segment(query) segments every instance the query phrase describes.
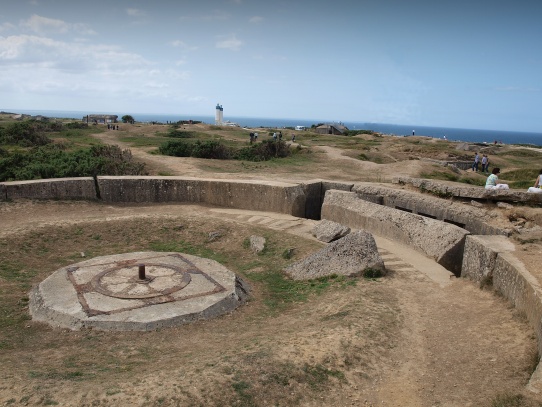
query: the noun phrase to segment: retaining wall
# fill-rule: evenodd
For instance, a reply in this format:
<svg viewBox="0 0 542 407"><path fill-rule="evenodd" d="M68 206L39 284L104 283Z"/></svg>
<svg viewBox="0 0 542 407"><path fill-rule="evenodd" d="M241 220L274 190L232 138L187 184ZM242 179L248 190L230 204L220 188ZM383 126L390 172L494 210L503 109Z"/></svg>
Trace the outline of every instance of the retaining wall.
<svg viewBox="0 0 542 407"><path fill-rule="evenodd" d="M462 276L482 284L491 284L495 290L509 300L515 308L524 313L529 323L533 328L537 337L538 355L542 355L542 289L536 279L527 271L522 263L509 251L513 249L513 245L505 239L494 236L467 236L465 244L462 266ZM542 390L542 367L539 363L529 382L527 389L537 393Z"/></svg>
<svg viewBox="0 0 542 407"><path fill-rule="evenodd" d="M461 265L457 260L462 258L464 241L469 232L457 226L422 216L397 210L362 200L353 192L330 190L326 194L322 208L322 219L327 219L354 228L367 230L371 233L397 241L409 246L423 253L455 274L460 275Z"/></svg>
<svg viewBox="0 0 542 407"><path fill-rule="evenodd" d="M393 208L405 210L428 217L457 225L465 229L474 234L489 235L509 235L509 230L491 226L484 222L484 218L487 216L485 212L479 209L426 194L422 195L412 192L367 184L356 184L352 189L359 197L365 200L387 206Z"/></svg>
<svg viewBox="0 0 542 407"><path fill-rule="evenodd" d="M68 178L50 179L26 181L8 182L0 183L0 191L4 200L25 198L32 199L79 199L92 200L97 198L95 182L92 177L81 177L79 178Z"/></svg>
<svg viewBox="0 0 542 407"><path fill-rule="evenodd" d="M442 196L446 196L481 200L498 201L505 201L527 203L537 205L542 205L542 194L532 193L512 189L508 190L489 190L479 186L462 185L457 183L448 183L443 181L406 177L396 177L392 179L392 183L399 184L409 184L423 191L427 191Z"/></svg>
<svg viewBox="0 0 542 407"><path fill-rule="evenodd" d="M226 207L291 214L294 216L305 217L306 191L302 185L289 183L266 181L241 181L204 179L173 177L150 177L134 176L116 177L102 176L97 178L101 199L105 202L177 202L200 203Z"/></svg>

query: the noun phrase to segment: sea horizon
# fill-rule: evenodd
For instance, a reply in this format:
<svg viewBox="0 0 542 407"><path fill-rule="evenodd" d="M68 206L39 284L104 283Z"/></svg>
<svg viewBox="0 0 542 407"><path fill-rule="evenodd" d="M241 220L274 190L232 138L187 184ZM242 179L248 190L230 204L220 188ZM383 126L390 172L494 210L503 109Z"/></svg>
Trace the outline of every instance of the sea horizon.
<svg viewBox="0 0 542 407"><path fill-rule="evenodd" d="M236 123L241 127L258 128L281 128L301 126L310 127L315 124L322 123L340 123L352 130L369 130L387 135L402 136L424 136L459 142L518 144L528 144L542 146L542 133L535 132L490 130L447 127L380 123L363 121L340 121L307 119L273 118L232 116L225 117L225 121ZM147 123L155 122L165 124L184 120L200 121L207 124L214 124L215 120L214 115L171 114L135 113L130 115L138 122ZM78 111L14 109L0 109L5 112L21 114L38 115L54 118L70 118L82 120L87 114L115 114L119 116L119 120L124 115L116 112L92 112Z"/></svg>

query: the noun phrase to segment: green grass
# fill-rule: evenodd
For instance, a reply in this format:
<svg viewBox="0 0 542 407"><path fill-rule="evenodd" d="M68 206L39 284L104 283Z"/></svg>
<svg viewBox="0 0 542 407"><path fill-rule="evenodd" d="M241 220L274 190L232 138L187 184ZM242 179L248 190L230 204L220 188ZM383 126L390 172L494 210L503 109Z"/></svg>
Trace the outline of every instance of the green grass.
<svg viewBox="0 0 542 407"><path fill-rule="evenodd" d="M289 304L297 302L304 302L312 295L316 295L320 294L332 286L340 287L340 288L352 285L355 285L355 281L342 276L333 275L326 277L304 281L297 281L286 278L284 274L278 270L270 270L260 273L252 273L246 276L249 280L262 283L265 287L266 291L264 302L272 311L279 311Z"/></svg>
<svg viewBox="0 0 542 407"><path fill-rule="evenodd" d="M48 134L48 137L58 142L63 142L67 146L69 150L72 150L83 147L87 147L97 145L103 145L103 143L98 139L91 135L104 132L102 128L91 126L87 129L65 129L57 133Z"/></svg>
<svg viewBox="0 0 542 407"><path fill-rule="evenodd" d="M166 137L158 137L136 136L124 136L120 138L119 137L119 141L126 143L134 147L154 147L158 148L162 144L169 139Z"/></svg>
<svg viewBox="0 0 542 407"><path fill-rule="evenodd" d="M172 252L179 252L193 255L212 259L220 263L228 262L224 254L218 253L206 247L197 245L183 240L176 241L161 241L151 242L149 246L151 250L155 251Z"/></svg>

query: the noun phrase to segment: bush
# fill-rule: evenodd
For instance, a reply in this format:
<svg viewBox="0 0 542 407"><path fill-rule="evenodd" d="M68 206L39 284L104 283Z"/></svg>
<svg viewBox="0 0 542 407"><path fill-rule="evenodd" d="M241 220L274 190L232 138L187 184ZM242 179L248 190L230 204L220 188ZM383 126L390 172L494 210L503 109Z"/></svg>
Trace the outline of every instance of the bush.
<svg viewBox="0 0 542 407"><path fill-rule="evenodd" d="M12 123L0 131L0 144L5 144L16 145L24 147L41 146L51 143L53 141L44 135L45 132L50 131L56 131L57 125L56 123L45 123L34 121L26 121L24 122L18 122Z"/></svg>
<svg viewBox="0 0 542 407"><path fill-rule="evenodd" d="M274 158L283 158L289 156L291 152L288 145L282 141L267 140L241 149L236 151L224 145L218 141L198 141L191 143L180 140L172 140L164 143L158 148L161 154L179 157L189 157L212 159L233 159L249 161L265 161Z"/></svg>
<svg viewBox="0 0 542 407"><path fill-rule="evenodd" d="M290 150L288 145L284 141L265 140L260 143L254 144L248 147L243 148L237 151L234 159L250 161L266 161L272 158L283 158L290 155Z"/></svg>
<svg viewBox="0 0 542 407"><path fill-rule="evenodd" d="M117 146L97 146L72 152L65 152L62 146L54 145L33 148L27 152L16 152L4 158L0 158L0 181L24 180L54 178L77 177L103 175L145 175L145 164L132 162L132 156L130 150L122 150Z"/></svg>
<svg viewBox="0 0 542 407"><path fill-rule="evenodd" d="M188 143L183 141L179 141L175 140L176 141L168 141L159 146L159 150L160 154L178 157L190 157L192 150L192 145Z"/></svg>
<svg viewBox="0 0 542 407"><path fill-rule="evenodd" d="M191 131L181 131L173 128L168 131L167 136L167 137L178 138L192 138L196 136L196 133Z"/></svg>
<svg viewBox="0 0 542 407"><path fill-rule="evenodd" d="M89 127L87 123L85 122L72 122L70 123L65 123L64 126L65 128L70 129L86 129Z"/></svg>
<svg viewBox="0 0 542 407"><path fill-rule="evenodd" d="M219 142L214 140L204 141L199 141L199 140L194 143L191 156L196 158L219 159L228 159L233 155L230 149Z"/></svg>

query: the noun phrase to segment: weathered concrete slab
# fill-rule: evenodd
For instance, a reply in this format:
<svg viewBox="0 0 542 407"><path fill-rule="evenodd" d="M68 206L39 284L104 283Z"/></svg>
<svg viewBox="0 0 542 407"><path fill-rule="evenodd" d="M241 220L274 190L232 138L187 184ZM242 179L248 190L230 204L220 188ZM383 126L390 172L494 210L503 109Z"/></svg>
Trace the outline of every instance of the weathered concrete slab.
<svg viewBox="0 0 542 407"><path fill-rule="evenodd" d="M81 177L79 178L65 178L38 180L5 182L0 183L3 187L6 195L6 199L20 199L18 198L32 199L97 199L97 194L94 179L91 177Z"/></svg>
<svg viewBox="0 0 542 407"><path fill-rule="evenodd" d="M489 220L489 215L485 210L471 206L465 206L464 204L447 199L443 199L427 194L423 194L366 183L355 184L352 189L359 197L367 201L384 205L393 208L399 208L410 211L413 213L452 223L465 229L474 234L489 235L501 235L508 236L511 232L507 229L495 227L487 223Z"/></svg>
<svg viewBox="0 0 542 407"><path fill-rule="evenodd" d="M542 204L542 194L535 194L517 190L487 190L483 187L479 186L475 186L463 185L456 183L434 180L406 177L394 177L392 182L398 184L410 184L422 191L428 191L443 196L451 196L463 198L497 201L504 201L528 203L538 205Z"/></svg>
<svg viewBox="0 0 542 407"><path fill-rule="evenodd" d="M352 230L348 227L332 221L326 220L321 220L313 229L312 233L318 240L323 242L328 243L341 238L345 236Z"/></svg>
<svg viewBox="0 0 542 407"><path fill-rule="evenodd" d="M283 271L295 280L308 280L332 275L359 276L367 269L379 270L384 274L385 270L384 263L380 256L374 239L372 235L365 231L360 230L351 234L328 245L321 250L313 254L302 260L291 265Z"/></svg>
<svg viewBox="0 0 542 407"><path fill-rule="evenodd" d="M183 202L209 204L224 207L291 214L295 216L304 217L306 195L302 185L281 182L265 181L249 181L204 179L177 177L154 177L132 176L115 177L111 176L99 176L98 182L101 198L106 202Z"/></svg>
<svg viewBox="0 0 542 407"><path fill-rule="evenodd" d="M230 271L215 261L181 253L149 252L138 252L107 256L102 256L59 269L33 289L30 294L30 311L33 319L58 327L73 329L90 328L102 330L135 330L144 331L183 324L200 319L207 319L232 311L246 299L246 286ZM145 279L139 277L141 263L146 267Z"/></svg>
<svg viewBox="0 0 542 407"><path fill-rule="evenodd" d="M368 202L358 198L354 192L327 191L322 210L322 218L330 220L358 229L363 229L380 236L408 245L432 258L438 263L458 276L461 270L461 262L465 238L469 232L457 226L403 211Z"/></svg>

